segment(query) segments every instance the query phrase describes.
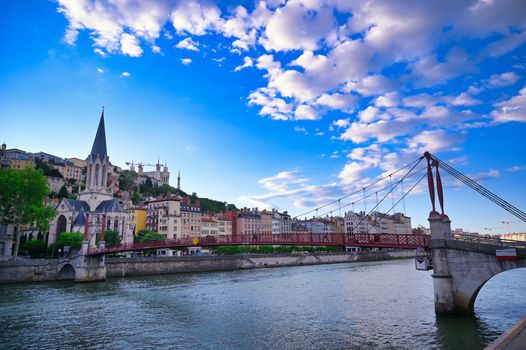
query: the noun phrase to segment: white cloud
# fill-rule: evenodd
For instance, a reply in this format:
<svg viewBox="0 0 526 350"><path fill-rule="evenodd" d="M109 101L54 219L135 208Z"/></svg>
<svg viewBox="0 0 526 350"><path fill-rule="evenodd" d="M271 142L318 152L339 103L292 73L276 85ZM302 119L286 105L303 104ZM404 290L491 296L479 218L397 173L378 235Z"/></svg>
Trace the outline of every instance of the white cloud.
<svg viewBox="0 0 526 350"><path fill-rule="evenodd" d="M152 52L157 53L161 53L161 48L159 46L155 45L153 45L152 48Z"/></svg>
<svg viewBox="0 0 526 350"><path fill-rule="evenodd" d="M366 178L366 172L372 168L370 164L356 162L352 161L352 162L347 163L341 171L338 176L344 184L352 184L363 181L364 178Z"/></svg>
<svg viewBox="0 0 526 350"><path fill-rule="evenodd" d="M517 166L513 166L507 169L509 171L514 172L526 170L526 165L515 165Z"/></svg>
<svg viewBox="0 0 526 350"><path fill-rule="evenodd" d="M445 82L462 74L470 72L474 69L473 62L469 60L469 58L465 50L459 47L455 47L449 51L442 62L437 61L435 55L429 55L417 61L414 65L414 73L418 78L418 85L423 86L433 86L433 85Z"/></svg>
<svg viewBox="0 0 526 350"><path fill-rule="evenodd" d="M294 126L294 130L297 132L303 133L303 134L307 135L309 134L305 127L299 126Z"/></svg>
<svg viewBox="0 0 526 350"><path fill-rule="evenodd" d="M162 27L169 17L170 5L167 1L144 1L140 2L118 1L98 1L88 0L82 1L58 0L58 11L63 14L69 22L65 37L65 41L69 44L75 44L80 30L86 30L90 32L94 47L99 49L98 54L105 56L100 52L111 53L119 52L135 57L141 56L142 52L138 42L138 38L152 43L159 35Z"/></svg>
<svg viewBox="0 0 526 350"><path fill-rule="evenodd" d="M131 75L129 72L125 71L124 73L123 71L121 75L124 77L130 77Z"/></svg>
<svg viewBox="0 0 526 350"><path fill-rule="evenodd" d="M335 20L332 14L332 10L326 7L311 9L307 8L297 1L290 1L286 6L277 9L269 20L265 30L265 37L260 40L264 47L268 50L282 51L303 49L306 50L316 50L319 46L319 41L327 39L335 29Z"/></svg>
<svg viewBox="0 0 526 350"><path fill-rule="evenodd" d="M139 57L143 54L143 49L139 46L139 42L137 38L135 36L125 33L124 32L121 36L120 45L121 43L121 49L122 53L128 55L132 57Z"/></svg>
<svg viewBox="0 0 526 350"><path fill-rule="evenodd" d="M176 47L176 48L189 50L198 52L199 50L198 45L199 47L199 43L194 41L190 38L189 37L182 40L174 46Z"/></svg>
<svg viewBox="0 0 526 350"><path fill-rule="evenodd" d="M508 86L513 85L520 79L520 76L513 72L507 72L505 73L499 74L495 74L490 77L487 83L487 86L491 88L495 88Z"/></svg>
<svg viewBox="0 0 526 350"><path fill-rule="evenodd" d="M349 126L350 124L350 118L345 118L347 119L341 119L333 121L332 125L333 125L339 128L344 128Z"/></svg>
<svg viewBox="0 0 526 350"><path fill-rule="evenodd" d="M192 59L188 58L182 58L184 59L180 59L180 60L183 65L190 65L188 64L192 63Z"/></svg>
<svg viewBox="0 0 526 350"><path fill-rule="evenodd" d="M98 67L97 70L97 72L102 74L103 72L104 74L104 69L100 67Z"/></svg>
<svg viewBox="0 0 526 350"><path fill-rule="evenodd" d="M317 98L316 104L326 106L336 110L340 110L346 112L351 112L353 111L358 100L357 96L350 94L343 94L336 93L332 94L324 94Z"/></svg>
<svg viewBox="0 0 526 350"><path fill-rule="evenodd" d="M400 98L398 93L396 92L390 92L382 96L377 97L375 100L375 105L379 107L393 107L398 106L400 102Z"/></svg>
<svg viewBox="0 0 526 350"><path fill-rule="evenodd" d="M293 119L300 120L315 120L320 118L318 112L308 105L303 104L303 105L298 106L295 111L295 118Z"/></svg>
<svg viewBox="0 0 526 350"><path fill-rule="evenodd" d="M476 99L470 95L466 93L461 93L460 95L456 96L452 102L453 105L458 106L471 106L480 104L483 102L480 100Z"/></svg>
<svg viewBox="0 0 526 350"><path fill-rule="evenodd" d="M99 48L95 48L94 51L96 53L103 57L106 57L107 55L106 53Z"/></svg>
<svg viewBox="0 0 526 350"><path fill-rule="evenodd" d="M413 107L426 107L431 106L437 104L442 101L443 98L441 96L426 94L428 93L423 93L415 95L406 97L403 100L403 104L404 106Z"/></svg>
<svg viewBox="0 0 526 350"><path fill-rule="evenodd" d="M223 21L220 17L221 13L220 9L214 5L209 3L200 3L191 0L189 1L183 1L178 4L171 14L171 19L173 26L178 34L187 33L197 35L203 35L221 25Z"/></svg>
<svg viewBox="0 0 526 350"><path fill-rule="evenodd" d="M236 71L236 72L246 68L254 66L253 65L253 61L249 56L245 56L243 60L244 60L244 63L242 65L235 67L234 71Z"/></svg>
<svg viewBox="0 0 526 350"><path fill-rule="evenodd" d="M432 153L437 152L444 150L458 150L458 146L464 138L463 135L457 134L449 133L444 130L426 130L415 136L411 138L408 142L408 146L412 149L419 153L423 153L427 151Z"/></svg>
<svg viewBox="0 0 526 350"><path fill-rule="evenodd" d="M499 123L508 122L526 122L526 87L523 87L519 92L519 94L513 97L508 100L494 104L495 109L491 112L491 116L493 117L495 121Z"/></svg>
<svg viewBox="0 0 526 350"><path fill-rule="evenodd" d="M284 192L289 190L290 185L302 184L308 181L308 179L302 175L296 170L286 171L280 172L274 176L261 179L257 182L267 189L273 191L280 192Z"/></svg>

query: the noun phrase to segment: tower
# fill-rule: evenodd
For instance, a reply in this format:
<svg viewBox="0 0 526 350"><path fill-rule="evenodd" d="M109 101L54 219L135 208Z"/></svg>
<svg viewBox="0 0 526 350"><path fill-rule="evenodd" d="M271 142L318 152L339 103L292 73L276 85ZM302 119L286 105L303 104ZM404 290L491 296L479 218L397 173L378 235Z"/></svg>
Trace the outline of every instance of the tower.
<svg viewBox="0 0 526 350"><path fill-rule="evenodd" d="M107 179L108 169L110 165L109 162L109 158L107 154L104 117L104 108L103 108L99 124L91 152L87 159L87 167L86 190L89 191L105 191L107 186Z"/></svg>
<svg viewBox="0 0 526 350"><path fill-rule="evenodd" d="M81 200L86 201L91 209L94 210L102 201L112 199L111 193L107 188L107 181L108 175L111 165L107 154L105 130L104 115L104 107L101 116L92 149L86 160L87 165L86 182L86 186L85 190L80 192L78 199Z"/></svg>
<svg viewBox="0 0 526 350"><path fill-rule="evenodd" d="M177 189L180 190L180 181L181 179L180 174L180 170L178 171L177 184Z"/></svg>

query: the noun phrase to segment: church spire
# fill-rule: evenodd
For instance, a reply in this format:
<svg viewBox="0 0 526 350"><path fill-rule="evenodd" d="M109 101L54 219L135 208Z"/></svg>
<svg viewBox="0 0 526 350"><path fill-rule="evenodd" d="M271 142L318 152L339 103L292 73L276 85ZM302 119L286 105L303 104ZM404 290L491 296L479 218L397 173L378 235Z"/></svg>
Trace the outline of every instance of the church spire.
<svg viewBox="0 0 526 350"><path fill-rule="evenodd" d="M96 135L90 155L95 158L98 154L102 160L106 155L107 157L106 138L105 134L104 111L104 107L102 107L102 112L99 124Z"/></svg>
<svg viewBox="0 0 526 350"><path fill-rule="evenodd" d="M177 190L180 190L180 179L181 181L180 172L180 168L178 172L177 183Z"/></svg>

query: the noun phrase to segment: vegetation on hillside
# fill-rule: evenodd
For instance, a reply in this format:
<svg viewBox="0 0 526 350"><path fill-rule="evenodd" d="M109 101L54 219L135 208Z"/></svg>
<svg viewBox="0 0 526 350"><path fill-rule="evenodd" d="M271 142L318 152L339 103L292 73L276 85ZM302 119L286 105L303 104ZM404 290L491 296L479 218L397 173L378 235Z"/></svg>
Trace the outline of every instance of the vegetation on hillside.
<svg viewBox="0 0 526 350"><path fill-rule="evenodd" d="M193 204L197 198L199 200L201 205L201 209L203 213L213 212L216 213L224 212L237 209L235 205L207 198L199 198L195 192L190 195L185 192L167 184L159 185L161 186L154 185L150 179L146 179L143 184L137 187L136 182L138 174L136 172L128 170L122 170L119 175L119 186L122 191L126 191L132 195L132 202L137 205L141 198L146 199L153 196L154 198L171 194L178 194L183 197L189 196Z"/></svg>

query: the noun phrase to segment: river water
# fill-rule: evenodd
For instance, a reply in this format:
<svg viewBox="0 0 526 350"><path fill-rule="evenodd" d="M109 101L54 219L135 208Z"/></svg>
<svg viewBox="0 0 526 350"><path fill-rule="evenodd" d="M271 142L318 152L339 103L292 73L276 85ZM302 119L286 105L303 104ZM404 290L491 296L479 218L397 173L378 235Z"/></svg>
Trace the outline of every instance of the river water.
<svg viewBox="0 0 526 350"><path fill-rule="evenodd" d="M77 284L65 282L0 286L0 349L7 349L237 349L481 349L526 314L526 269L511 270L496 276L483 287L476 302L476 315L469 317L437 317L434 313L431 273L415 271L413 259L396 261L275 268L207 273L199 273L116 279L98 283Z"/></svg>

